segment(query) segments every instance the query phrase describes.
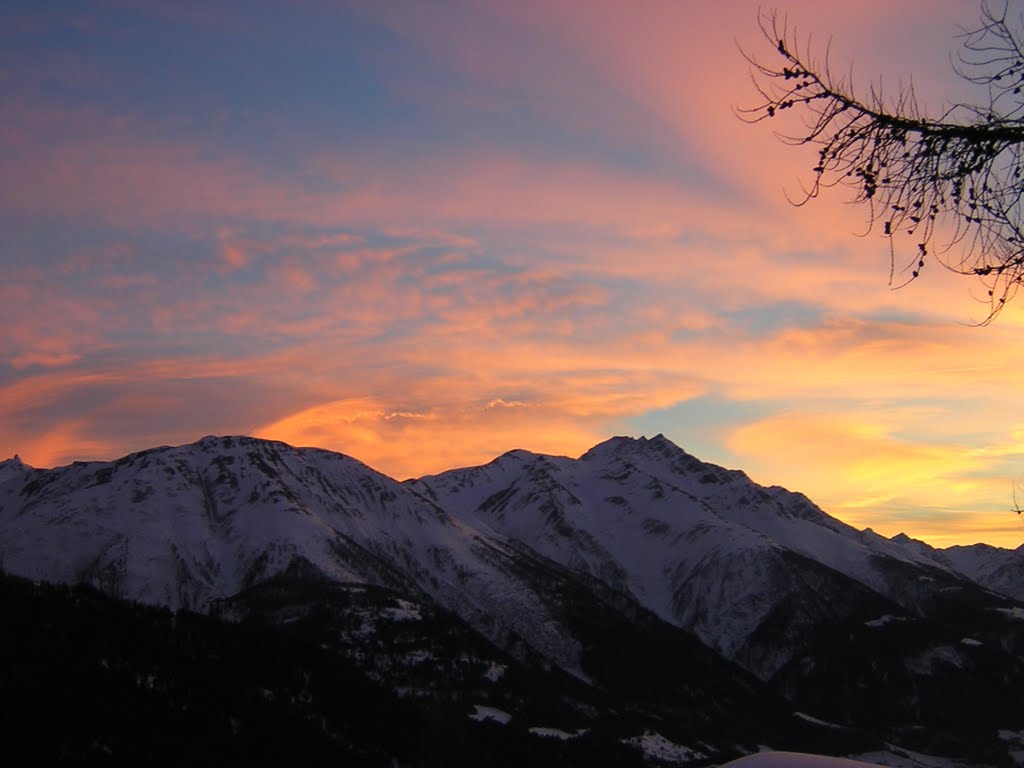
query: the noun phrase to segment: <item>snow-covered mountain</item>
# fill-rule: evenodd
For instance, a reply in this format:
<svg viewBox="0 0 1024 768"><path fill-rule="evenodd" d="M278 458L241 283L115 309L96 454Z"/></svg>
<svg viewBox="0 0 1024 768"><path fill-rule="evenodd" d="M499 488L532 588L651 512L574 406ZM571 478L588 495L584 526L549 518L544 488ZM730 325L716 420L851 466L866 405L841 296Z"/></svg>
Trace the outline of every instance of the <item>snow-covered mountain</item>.
<svg viewBox="0 0 1024 768"><path fill-rule="evenodd" d="M998 742L993 730L1024 733L1024 643L1021 639L1022 552L979 545L938 550L904 536L891 539L853 528L828 515L800 493L757 485L742 473L702 462L660 436L649 439L612 438L575 459L512 450L490 463L400 483L343 454L245 437L208 437L188 446L154 448L110 462L78 463L50 470L32 469L16 458L0 463L0 571L36 580L90 584L115 597L236 617L268 616L284 622L309 614L321 594L330 599L346 654L364 664L368 658L361 647L379 627L410 620L401 662L383 661L384 669L423 668L423 649L477 633L494 645L494 659L509 653L524 664L522 676L560 674L593 691L594 701L561 705L596 722L619 710L650 714L647 724L674 723L674 739L704 739L693 754L770 742L777 747L900 742L912 749L985 750ZM383 596L356 610L349 595L366 590ZM438 664L465 665L465 650Z"/></svg>
<svg viewBox="0 0 1024 768"><path fill-rule="evenodd" d="M983 587L1015 596L1024 592L1022 553L982 546L939 551L903 536L891 540L833 519L801 494L755 484L744 474L699 461L660 435L650 439L612 438L575 459L512 451L484 466L455 470L401 484L342 454L244 437L207 437L192 445L151 449L111 462L78 463L51 470L30 469L16 457L0 464L0 569L30 578L96 584L112 595L155 604L201 610L303 562L333 581L381 585L428 596L502 643L519 636L564 668L578 671L579 648L530 574L557 566L636 601L662 619L692 632L713 648L766 680L803 649L821 626L894 614L918 615L946 589Z"/></svg>
<svg viewBox="0 0 1024 768"><path fill-rule="evenodd" d="M822 511L801 494L755 484L745 474L701 462L660 435L651 439L613 438L591 449L577 460L513 451L482 467L455 470L407 483L467 524L523 544L576 572L586 573L628 593L665 620L691 630L717 650L767 679L799 651L802 641L813 641L815 627L864 615L903 612L919 614L942 590L965 587L965 573L925 545L918 547L852 528Z"/></svg>
<svg viewBox="0 0 1024 768"><path fill-rule="evenodd" d="M509 633L528 634L534 647L569 670L578 668L578 649L536 592L516 572L522 558L500 542L478 534L420 495L347 456L317 449L295 449L285 444L242 437L207 437L192 445L143 451L109 463L79 463L52 470L35 470L8 461L0 469L10 475L0 486L0 568L17 575L60 582L91 582L112 595L148 603L201 610L284 571L299 561L334 581L397 587L410 594L428 595L501 642Z"/></svg>

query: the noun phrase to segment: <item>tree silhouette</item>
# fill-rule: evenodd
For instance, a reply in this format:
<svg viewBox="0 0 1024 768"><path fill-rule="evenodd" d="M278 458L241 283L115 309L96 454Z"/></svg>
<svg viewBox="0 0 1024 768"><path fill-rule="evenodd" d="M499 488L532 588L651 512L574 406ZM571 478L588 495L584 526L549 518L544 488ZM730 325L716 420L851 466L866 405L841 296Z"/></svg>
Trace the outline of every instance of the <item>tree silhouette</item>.
<svg viewBox="0 0 1024 768"><path fill-rule="evenodd" d="M1024 123L1024 17L1011 18L1008 2L999 9L984 1L979 26L960 35L962 47L953 64L954 71L979 91L978 104L955 103L936 117L921 112L912 85L901 87L894 97L884 98L881 85L872 84L865 95L856 94L851 75L836 77L830 65L828 46L820 59L813 56L809 42L802 46L777 12L759 13L759 25L772 50L770 65L744 51L760 101L750 108L736 110L750 124L774 119L787 109L802 113L803 123L798 132L776 134L788 145L814 145L818 151L810 183L794 203L801 206L829 187L844 185L854 188L853 202L867 205L870 231L879 227L889 243L891 263L890 284L899 287L917 278L931 258L957 273L978 278L985 287L988 315L980 324L990 323L1021 286L1024 276L1024 216L1022 210Z"/></svg>

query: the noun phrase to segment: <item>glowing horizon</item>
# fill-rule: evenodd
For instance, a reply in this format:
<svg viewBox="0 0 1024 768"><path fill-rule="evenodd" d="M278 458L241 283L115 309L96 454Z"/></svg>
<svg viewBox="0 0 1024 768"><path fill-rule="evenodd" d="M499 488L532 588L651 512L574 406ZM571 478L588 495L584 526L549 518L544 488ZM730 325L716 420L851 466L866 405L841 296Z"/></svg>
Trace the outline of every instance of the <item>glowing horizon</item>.
<svg viewBox="0 0 1024 768"><path fill-rule="evenodd" d="M967 327L984 312L967 282L933 267L915 284L894 293L888 286L888 253L880 236L861 237L865 215L836 195L797 210L784 200L813 162L776 141L767 126L744 126L731 111L753 97L737 44L758 51L757 2L735 0L710 8L686 3L478 2L367 4L313 0L290 6L110 1L24 5L3 12L0 123L0 224L4 278L0 283L0 453L41 468L193 441L206 434L248 434L342 451L398 479L487 461L512 448L574 456L615 434L663 434L699 459L743 470L759 483L796 489L845 522L943 545L981 541L1015 548L1024 540L1024 524L1011 510L1024 463L1024 372L1012 367L1024 313L1013 304L991 328ZM858 82L913 76L917 93L935 108L960 86L947 65L957 28L974 23L976 10L955 0L907 2L878 20L879 1L843 9L801 0L778 5L803 36L832 37L835 61L856 63Z"/></svg>

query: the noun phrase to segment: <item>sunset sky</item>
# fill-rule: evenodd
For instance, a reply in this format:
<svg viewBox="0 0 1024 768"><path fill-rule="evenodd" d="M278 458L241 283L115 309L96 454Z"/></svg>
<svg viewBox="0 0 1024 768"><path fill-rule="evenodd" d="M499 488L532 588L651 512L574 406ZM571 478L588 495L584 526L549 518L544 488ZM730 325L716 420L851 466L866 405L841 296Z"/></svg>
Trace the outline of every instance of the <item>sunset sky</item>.
<svg viewBox="0 0 1024 768"><path fill-rule="evenodd" d="M937 545L982 541L1014 547L1024 542L1024 524L1013 511L1015 482L1024 490L1024 307L1012 306L989 328L969 326L986 315L981 286L933 267L907 289L890 289L888 246L840 192L800 209L785 201L814 164L814 153L784 147L768 125L745 126L733 111L755 100L738 46L771 57L757 26L757 2L456 1L422 2L80 0L42 3L14 0L0 10L0 452L45 468L220 434L247 434L339 450L399 479L489 460L512 447L575 456L608 436L663 433L690 453L806 494L832 515L891 536L902 531ZM832 58L864 85L881 76L892 89L913 74L918 97L936 112L964 90L949 68L958 28L977 22L977 6L963 0L837 3L797 0L777 4L803 39L832 40Z"/></svg>

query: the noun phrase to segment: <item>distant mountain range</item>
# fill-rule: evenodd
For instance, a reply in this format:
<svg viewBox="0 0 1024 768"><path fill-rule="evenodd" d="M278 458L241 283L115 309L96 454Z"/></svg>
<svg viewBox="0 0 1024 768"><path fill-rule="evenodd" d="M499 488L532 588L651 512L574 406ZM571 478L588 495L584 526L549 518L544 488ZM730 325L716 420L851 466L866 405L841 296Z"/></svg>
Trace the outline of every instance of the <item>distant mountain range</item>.
<svg viewBox="0 0 1024 768"><path fill-rule="evenodd" d="M32 469L16 458L0 463L0 570L35 581L91 585L112 598L274 625L307 620L318 604L334 606L333 644L373 680L401 694L410 648L384 662L363 648L401 628L419 627L413 647L437 648L439 631L478 638L474 658L488 670L522 667L563 693L553 715L571 720L575 729L524 725L525 738L581 739L583 732L619 733L614 741L653 761L698 765L767 746L902 756L913 764L913 750L962 758L977 764L1011 764L1024 743L1024 552L981 545L936 549L902 535L890 539L845 525L796 492L754 484L745 474L702 462L660 435L651 439L614 437L575 459L512 450L487 464L400 483L343 454L245 437L208 437L188 446L154 448L110 462L78 463L50 470ZM449 692L473 727L514 729L517 705L529 709L530 692L510 698L497 681L482 690L470 685ZM415 690L445 689L439 654Z"/></svg>

